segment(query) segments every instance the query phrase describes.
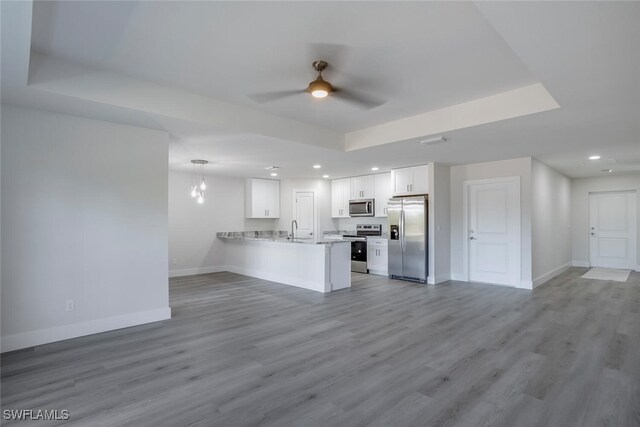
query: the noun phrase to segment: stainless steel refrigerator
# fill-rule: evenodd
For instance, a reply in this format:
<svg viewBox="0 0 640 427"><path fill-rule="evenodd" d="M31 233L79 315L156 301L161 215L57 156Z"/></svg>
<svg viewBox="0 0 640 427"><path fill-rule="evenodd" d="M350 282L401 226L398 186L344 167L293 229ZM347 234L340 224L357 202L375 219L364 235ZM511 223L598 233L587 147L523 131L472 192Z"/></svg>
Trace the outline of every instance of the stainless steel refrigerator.
<svg viewBox="0 0 640 427"><path fill-rule="evenodd" d="M389 238L388 251L388 273L390 278L416 281L426 283L428 272L428 195L416 196L400 197L389 199L388 206Z"/></svg>

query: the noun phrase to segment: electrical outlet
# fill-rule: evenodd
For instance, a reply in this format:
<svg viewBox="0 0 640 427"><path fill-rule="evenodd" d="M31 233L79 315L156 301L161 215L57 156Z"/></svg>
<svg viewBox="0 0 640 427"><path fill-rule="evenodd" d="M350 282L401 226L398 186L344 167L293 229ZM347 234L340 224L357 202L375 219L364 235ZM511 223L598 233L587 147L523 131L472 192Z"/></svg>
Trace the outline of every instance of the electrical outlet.
<svg viewBox="0 0 640 427"><path fill-rule="evenodd" d="M175 265L173 266L177 265L177 258L172 258L172 265Z"/></svg>
<svg viewBox="0 0 640 427"><path fill-rule="evenodd" d="M67 300L65 306L66 311L69 312L74 311L75 307L74 300Z"/></svg>

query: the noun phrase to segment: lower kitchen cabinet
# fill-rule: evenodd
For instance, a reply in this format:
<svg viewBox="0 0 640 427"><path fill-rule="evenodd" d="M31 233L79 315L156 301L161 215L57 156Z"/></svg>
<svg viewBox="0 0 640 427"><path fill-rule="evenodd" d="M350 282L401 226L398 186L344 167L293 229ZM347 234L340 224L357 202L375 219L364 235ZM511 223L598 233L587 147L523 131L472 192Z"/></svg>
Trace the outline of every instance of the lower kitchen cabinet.
<svg viewBox="0 0 640 427"><path fill-rule="evenodd" d="M388 240L383 238L367 238L367 267L370 274L387 275L388 273Z"/></svg>

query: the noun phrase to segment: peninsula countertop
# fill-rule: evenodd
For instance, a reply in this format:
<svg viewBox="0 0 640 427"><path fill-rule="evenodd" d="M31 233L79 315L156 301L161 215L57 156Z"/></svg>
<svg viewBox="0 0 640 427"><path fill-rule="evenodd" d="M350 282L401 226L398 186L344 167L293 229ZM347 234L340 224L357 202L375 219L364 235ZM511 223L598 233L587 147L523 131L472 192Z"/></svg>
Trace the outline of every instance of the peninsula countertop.
<svg viewBox="0 0 640 427"><path fill-rule="evenodd" d="M239 240L247 240L271 242L290 244L330 245L350 242L341 240L335 240L323 238L316 239L312 238L308 239L302 238L298 238L292 239L288 237L286 232L243 231L245 232L218 232L216 235L218 239Z"/></svg>

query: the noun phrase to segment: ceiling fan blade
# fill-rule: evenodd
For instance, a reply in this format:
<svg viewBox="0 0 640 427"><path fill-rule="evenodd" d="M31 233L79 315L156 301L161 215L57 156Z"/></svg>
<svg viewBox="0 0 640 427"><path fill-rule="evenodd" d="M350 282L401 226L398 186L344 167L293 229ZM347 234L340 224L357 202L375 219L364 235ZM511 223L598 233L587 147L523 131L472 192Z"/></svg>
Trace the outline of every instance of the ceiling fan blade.
<svg viewBox="0 0 640 427"><path fill-rule="evenodd" d="M372 109L381 105L387 102L349 90L341 89L336 88L332 96L335 96L336 98L355 105L360 108L367 109Z"/></svg>
<svg viewBox="0 0 640 427"><path fill-rule="evenodd" d="M277 91L261 93L248 95L248 97L258 103L265 103L292 96L305 92L305 90L286 90L282 91Z"/></svg>

